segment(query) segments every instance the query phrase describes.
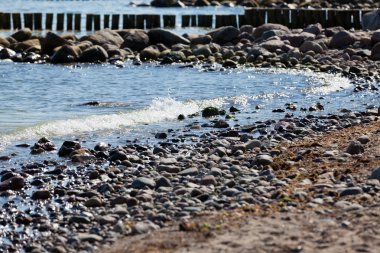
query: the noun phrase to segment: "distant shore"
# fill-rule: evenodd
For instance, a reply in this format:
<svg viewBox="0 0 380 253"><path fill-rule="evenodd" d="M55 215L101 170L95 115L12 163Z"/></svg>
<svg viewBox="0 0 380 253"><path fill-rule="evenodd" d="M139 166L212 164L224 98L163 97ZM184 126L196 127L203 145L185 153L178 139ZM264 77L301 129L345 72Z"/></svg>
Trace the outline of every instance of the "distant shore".
<svg viewBox="0 0 380 253"><path fill-rule="evenodd" d="M314 24L302 29L289 30L286 26L275 24L266 24L256 28L248 25L237 28L230 26L222 27L205 34L191 34L177 35L169 30L159 29L152 29L147 31L136 29L114 30L106 29L78 38L74 35L70 34L60 36L49 31L45 36L35 36L28 28L22 29L5 38L0 38L0 59L18 62L34 63L73 64L78 62L95 63L108 62L122 68L125 60L133 60L135 65L139 65L146 61L157 61L162 64L181 63L193 64L198 63L204 63L209 64L218 63L227 68L233 68L239 66L308 69L318 72L340 73L351 78L363 78L368 81L380 79L378 71L380 63L380 31L348 31L341 27L324 28L319 24Z"/></svg>

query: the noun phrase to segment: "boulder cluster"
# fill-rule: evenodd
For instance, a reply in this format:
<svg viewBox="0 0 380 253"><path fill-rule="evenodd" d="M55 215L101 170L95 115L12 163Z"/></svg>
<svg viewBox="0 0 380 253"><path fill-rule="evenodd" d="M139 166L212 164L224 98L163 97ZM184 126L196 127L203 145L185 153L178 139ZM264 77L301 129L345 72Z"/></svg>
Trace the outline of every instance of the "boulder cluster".
<svg viewBox="0 0 380 253"><path fill-rule="evenodd" d="M269 23L258 27L245 25L238 28L230 26L222 27L205 34L187 34L179 35L171 31L158 28L146 31L138 29L112 30L106 29L78 38L74 35L64 35L60 36L52 32L48 32L45 36L36 36L27 28L18 31L6 38L0 38L0 59L9 59L16 62L66 64L79 62L86 63L97 63L108 62L122 67L125 60L132 59L136 65L144 61L157 61L162 64L181 63L218 63L227 68L232 68L241 65L256 67L307 68L314 71L343 73L347 76L357 76L378 79L378 72L380 56L380 30L372 31L361 31L346 30L341 27L324 28L319 24L312 24L303 29L290 29L282 25Z"/></svg>
<svg viewBox="0 0 380 253"><path fill-rule="evenodd" d="M151 6L160 7L177 7L194 6L198 7L211 6L222 6L231 7L236 6L259 7L291 8L293 9L298 8L331 8L354 9L352 8L360 9L379 8L380 4L378 1L372 0L217 0L153 0L150 4Z"/></svg>

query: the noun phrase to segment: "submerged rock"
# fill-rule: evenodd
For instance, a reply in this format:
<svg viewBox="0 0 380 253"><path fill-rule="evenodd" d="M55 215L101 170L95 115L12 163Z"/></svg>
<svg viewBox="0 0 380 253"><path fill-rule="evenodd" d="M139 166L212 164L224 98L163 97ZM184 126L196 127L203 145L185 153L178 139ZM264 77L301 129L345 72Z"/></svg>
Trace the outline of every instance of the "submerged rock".
<svg viewBox="0 0 380 253"><path fill-rule="evenodd" d="M14 176L1 182L0 183L0 191L13 190L21 190L25 185L25 180L23 177L16 175Z"/></svg>
<svg viewBox="0 0 380 253"><path fill-rule="evenodd" d="M202 110L202 117L208 117L217 116L221 113L219 113L219 109L215 107L207 107Z"/></svg>

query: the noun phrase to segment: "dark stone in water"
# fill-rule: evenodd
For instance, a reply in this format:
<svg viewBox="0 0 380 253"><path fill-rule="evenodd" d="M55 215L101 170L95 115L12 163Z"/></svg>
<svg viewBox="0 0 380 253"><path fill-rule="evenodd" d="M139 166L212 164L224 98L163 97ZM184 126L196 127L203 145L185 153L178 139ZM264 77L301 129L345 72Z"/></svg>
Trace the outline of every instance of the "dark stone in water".
<svg viewBox="0 0 380 253"><path fill-rule="evenodd" d="M105 62L108 58L108 54L105 50L105 49L100 46L96 45L85 50L80 56L78 60L80 61L78 62L86 62L90 63L101 62Z"/></svg>
<svg viewBox="0 0 380 253"><path fill-rule="evenodd" d="M17 144L16 147L26 148L30 147L30 145L25 143L21 144Z"/></svg>
<svg viewBox="0 0 380 253"><path fill-rule="evenodd" d="M65 141L62 145L59 151L58 150L58 155L61 157L69 156L73 151L81 148L81 146L78 142L74 141Z"/></svg>
<svg viewBox="0 0 380 253"><path fill-rule="evenodd" d="M217 121L214 125L214 128L228 128L229 126L230 125L226 122L222 120Z"/></svg>
<svg viewBox="0 0 380 253"><path fill-rule="evenodd" d="M107 151L109 148L109 144L102 142L101 142L97 144L96 145L94 149L96 151Z"/></svg>
<svg viewBox="0 0 380 253"><path fill-rule="evenodd" d="M96 101L89 101L91 102L87 102L80 105L81 106L99 106L100 104L100 102Z"/></svg>
<svg viewBox="0 0 380 253"><path fill-rule="evenodd" d="M235 61L228 59L224 62L223 62L222 66L225 68L235 68L237 67L237 63Z"/></svg>
<svg viewBox="0 0 380 253"><path fill-rule="evenodd" d="M0 161L7 161L11 159L11 157L9 156L0 156Z"/></svg>
<svg viewBox="0 0 380 253"><path fill-rule="evenodd" d="M280 108L276 108L278 109L273 109L272 112L279 113L285 112L285 110Z"/></svg>
<svg viewBox="0 0 380 253"><path fill-rule="evenodd" d="M52 197L51 193L47 190L39 190L35 191L32 195L32 199L35 200L44 200L48 199Z"/></svg>
<svg viewBox="0 0 380 253"><path fill-rule="evenodd" d="M0 191L13 190L21 190L25 185L25 180L23 177L16 175L0 183Z"/></svg>
<svg viewBox="0 0 380 253"><path fill-rule="evenodd" d="M231 106L229 110L232 114L234 112L238 112L241 111L237 108L233 106L232 107Z"/></svg>
<svg viewBox="0 0 380 253"><path fill-rule="evenodd" d="M155 138L160 139L166 139L167 138L167 134L165 133L157 133L155 136Z"/></svg>
<svg viewBox="0 0 380 253"><path fill-rule="evenodd" d="M185 118L186 117L182 114L180 114L177 119L180 120L184 120Z"/></svg>
<svg viewBox="0 0 380 253"><path fill-rule="evenodd" d="M206 108L202 110L202 117L207 117L218 116L220 113L218 108L214 107L206 107Z"/></svg>

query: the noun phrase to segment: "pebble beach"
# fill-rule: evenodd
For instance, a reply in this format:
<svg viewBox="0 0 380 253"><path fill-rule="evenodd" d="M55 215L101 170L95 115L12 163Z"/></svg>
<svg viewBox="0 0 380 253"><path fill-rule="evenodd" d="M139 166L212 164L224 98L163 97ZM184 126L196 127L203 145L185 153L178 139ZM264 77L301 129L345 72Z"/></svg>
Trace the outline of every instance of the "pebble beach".
<svg viewBox="0 0 380 253"><path fill-rule="evenodd" d="M27 160L17 159L17 155L0 151L0 252L82 252L253 252L377 252L379 231L376 225L379 214L380 180L380 104L368 105L365 110L355 110L345 103L332 113L323 113L326 106L322 99L302 109L290 101L282 107L272 109L272 114L281 115L268 120L255 120L255 115L244 107L234 106L227 108L209 106L191 115L175 115L177 123L185 121L189 124L168 129L158 128L153 142L142 139L115 146L105 141L92 140L96 145L77 139L67 139L58 143L43 135L30 143L11 143L18 149L31 154ZM0 37L0 58L2 62L21 64L80 66L84 64L105 64L124 69L126 61L142 68L147 64L178 66L178 70L200 67L209 72L249 68L292 70L330 74L349 79L354 93L369 92L378 97L380 57L380 30L347 30L341 27L323 27L319 24L311 24L302 29L290 29L283 25L270 23L255 27L248 25L238 27L226 26L201 34L180 34L160 28L147 30L133 29L115 30L105 29L80 37L73 34L58 34L50 31L43 35L35 34L28 28L21 29L7 37ZM346 3L351 9L362 4L375 9L377 2ZM242 113L249 116L249 124L239 122ZM99 106L99 102L93 101L85 106Z"/></svg>

